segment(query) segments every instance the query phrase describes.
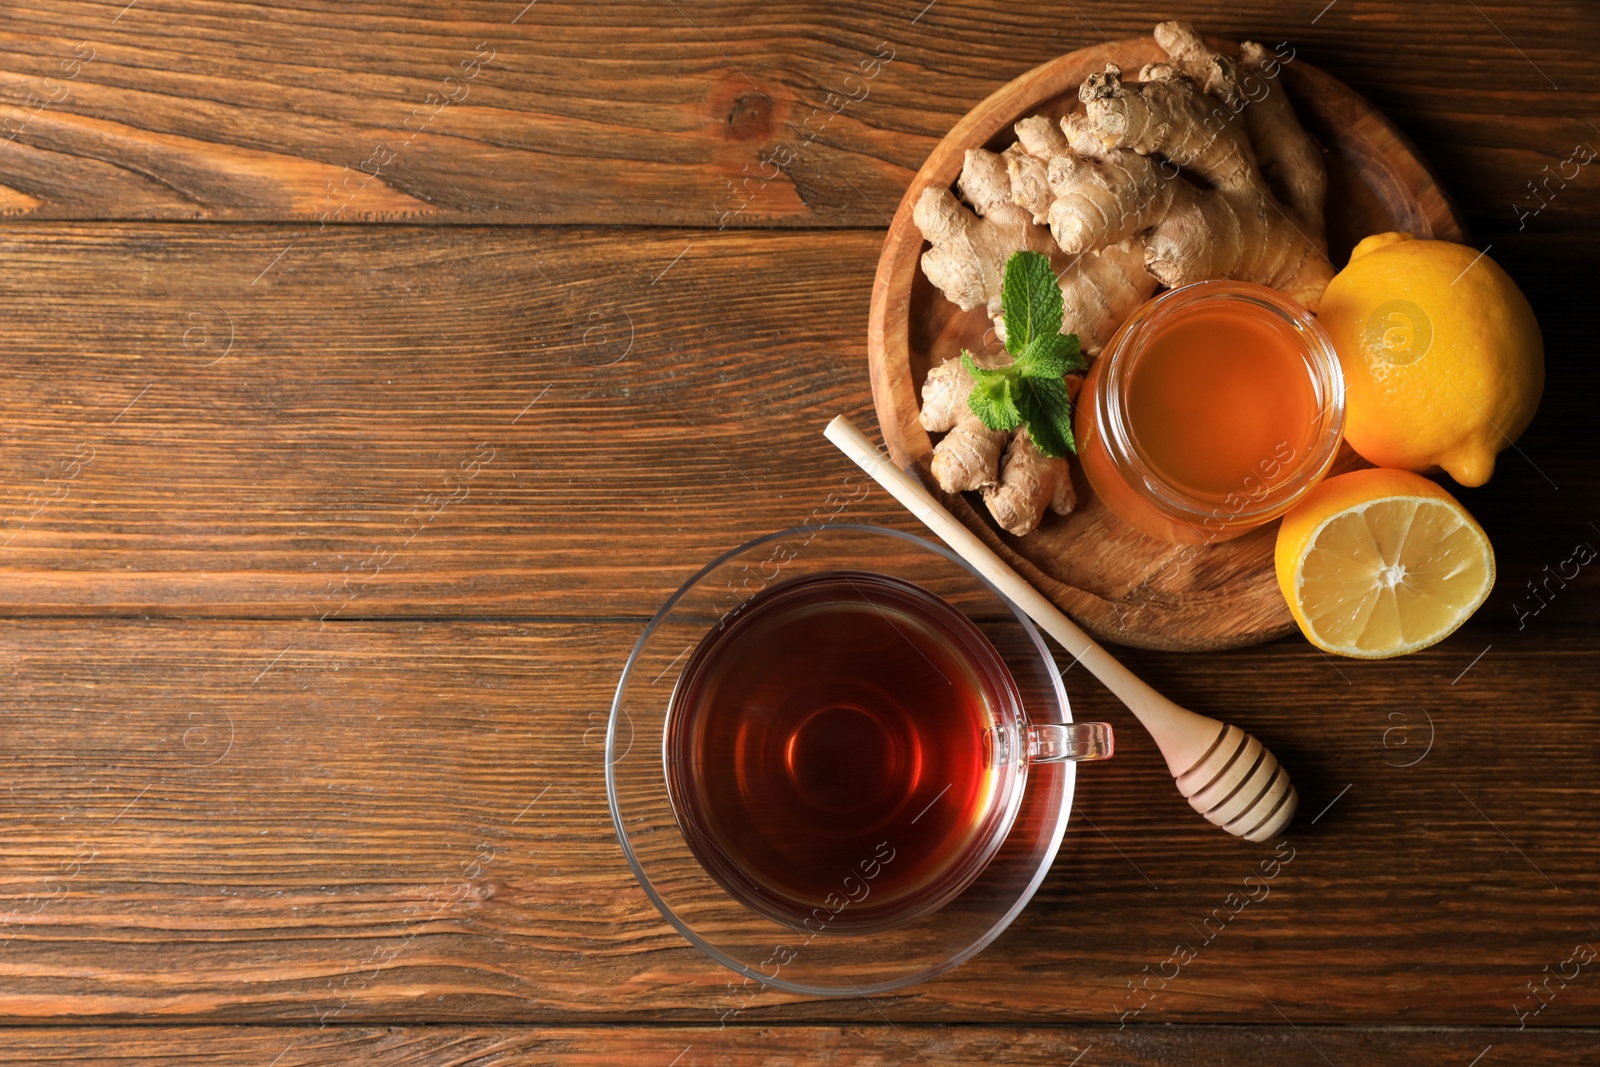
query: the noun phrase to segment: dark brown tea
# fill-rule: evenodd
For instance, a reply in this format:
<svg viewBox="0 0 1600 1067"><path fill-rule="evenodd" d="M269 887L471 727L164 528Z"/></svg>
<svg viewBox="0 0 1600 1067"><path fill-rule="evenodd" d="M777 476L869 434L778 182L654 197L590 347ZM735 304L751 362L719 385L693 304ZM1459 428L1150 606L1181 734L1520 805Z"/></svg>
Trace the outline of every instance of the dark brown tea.
<svg viewBox="0 0 1600 1067"><path fill-rule="evenodd" d="M852 932L900 924L948 901L978 875L1015 811L1009 775L1020 773L1008 746L1022 709L1012 678L993 646L961 612L915 585L881 575L841 571L795 579L762 591L726 618L696 649L674 692L663 745L667 780L680 827L701 865L731 894L769 918L815 933Z"/></svg>

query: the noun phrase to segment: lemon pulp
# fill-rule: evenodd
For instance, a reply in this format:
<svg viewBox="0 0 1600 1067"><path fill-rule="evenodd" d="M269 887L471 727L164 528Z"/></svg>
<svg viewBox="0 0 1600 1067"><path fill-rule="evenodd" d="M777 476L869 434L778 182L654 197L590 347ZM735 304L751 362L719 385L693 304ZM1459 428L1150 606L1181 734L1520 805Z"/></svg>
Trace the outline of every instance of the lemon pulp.
<svg viewBox="0 0 1600 1067"><path fill-rule="evenodd" d="M1386 658L1433 645L1457 629L1486 599L1495 579L1494 551L1482 529L1455 499L1429 480L1410 472L1380 469L1354 472L1325 481L1286 517L1280 530L1275 562L1279 583L1294 617L1309 641L1327 651L1362 658Z"/></svg>

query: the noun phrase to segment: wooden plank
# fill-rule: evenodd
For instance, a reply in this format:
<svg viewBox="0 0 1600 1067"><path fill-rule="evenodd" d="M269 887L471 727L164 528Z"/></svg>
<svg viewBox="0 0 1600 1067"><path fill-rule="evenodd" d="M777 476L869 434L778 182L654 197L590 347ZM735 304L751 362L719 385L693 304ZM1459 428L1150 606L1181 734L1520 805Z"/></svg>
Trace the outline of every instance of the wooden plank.
<svg viewBox="0 0 1600 1067"><path fill-rule="evenodd" d="M1117 1030L996 1027L778 1026L717 1029L682 1027L535 1027L482 1025L397 1027L191 1026L8 1027L0 1031L0 1064L61 1064L76 1067L121 1067L131 1061L156 1067L195 1063L315 1067L357 1062L378 1067L432 1067L442 1062L480 1067L527 1067L554 1062L579 1065L674 1064L684 1067L760 1067L801 1062L886 1067L922 1062L935 1064L1004 1063L1027 1067L1057 1067L1074 1062L1097 1067L1168 1067L1172 1064L1226 1063L1240 1067L1280 1067L1284 1063L1313 1063L1318 1052L1344 1067L1404 1062L1421 1067L1460 1067L1478 1053L1484 1067L1511 1061L1531 1067L1570 1067L1600 1043L1600 1031L1540 1029L1519 1033L1487 1028L1432 1030L1266 1026L1240 1028L1187 1026Z"/></svg>
<svg viewBox="0 0 1600 1067"><path fill-rule="evenodd" d="M1122 0L1096 5L1092 16L1070 3L1033 5L998 18L982 0L745 3L723 0L678 4L477 0L424 11L384 4L294 0L244 8L219 0L128 4L62 0L8 5L0 17L0 180L0 210L42 218L121 218L459 222L799 226L882 226L922 158L964 112L1009 80L1064 51L1151 31L1149 6ZM1453 0L1370 7L1338 6L1316 18L1261 0L1228 7L1188 0L1162 9L1161 16L1191 18L1211 33L1293 43L1300 56L1342 78L1397 119L1473 211L1468 221L1485 232L1519 228L1519 204L1552 232L1595 225L1600 183L1567 177L1537 193L1526 186L1559 171L1578 143L1600 146L1584 117L1600 104L1600 18L1582 6L1489 4L1465 15ZM1414 43L1399 63L1389 42L1398 37Z"/></svg>
<svg viewBox="0 0 1600 1067"><path fill-rule="evenodd" d="M312 235L274 226L27 224L0 240L0 395L7 399L0 459L0 612L28 615L178 614L288 617L648 615L702 563L750 538L805 521L833 518L918 527L821 438L821 427L839 411L872 425L863 328L880 235L856 231L802 233L343 227ZM1570 432L1587 421L1600 370L1588 356L1591 328L1573 288L1585 276L1580 245L1553 259L1539 241L1494 250L1534 296L1549 343L1550 380L1540 417L1486 488L1462 493L1500 550L1501 587L1484 616L1509 623L1541 603L1540 624L1600 620L1600 598L1563 592L1559 575L1537 600L1526 583L1547 583L1579 542L1600 539L1579 508L1595 494L1600 458L1594 437ZM1572 587L1593 588L1587 569Z"/></svg>
<svg viewBox="0 0 1600 1067"><path fill-rule="evenodd" d="M1294 864L1172 979L1156 978L1259 858L1197 822L1121 709L1070 672L1077 712L1123 728L1118 759L1086 771L1068 847L1033 905L997 945L948 977L871 1004L752 993L681 941L633 884L611 834L595 742L616 673L644 615L702 560L746 537L819 515L904 524L814 433L838 409L870 422L860 338L879 235L837 228L880 225L927 148L972 104L1022 70L1075 46L1148 29L1149 10L1126 2L1000 12L975 0L817 5L473 2L423 9L299 0L243 8L216 0L56 1L0 11L0 211L27 217L0 228L0 542L0 637L7 789L0 793L0 1020L82 1019L80 1027L0 1027L0 1061L317 1063L770 1062L796 1048L841 1062L1280 1062L1577 1063L1593 1051L1600 985L1551 978L1596 931L1595 578L1552 579L1588 532L1597 448L1586 426L1596 382L1585 312L1600 189L1583 170L1533 216L1530 188L1591 137L1600 17L1555 5L1339 5L1288 27L1277 3L1175 7L1218 32L1290 40L1394 115L1467 204L1468 221L1531 293L1551 346L1550 394L1540 418L1488 488L1464 495L1500 548L1501 588L1481 616L1442 647L1394 664L1330 662L1295 641L1222 657L1129 654L1132 664L1178 698L1252 729L1289 763L1305 796ZM883 43L896 52L814 140L817 110ZM783 236L638 229L665 225L835 228ZM119 1024L160 1018L253 1024L196 1028ZM522 223L595 223L614 228L523 232ZM785 144L796 150L772 179L754 176ZM288 226L177 226L194 220L287 221ZM321 227L400 218L444 227ZM226 622L112 618L127 615L236 617ZM624 1018L690 1026L613 1027Z"/></svg>
<svg viewBox="0 0 1600 1067"><path fill-rule="evenodd" d="M840 411L871 418L860 337L879 236L652 232L340 228L312 238L276 227L31 227L0 247L1 343L9 354L0 376L9 411L0 456L5 488L2 602L15 612L202 612L347 617L375 612L513 614L648 612L707 559L756 535L819 518L886 519L895 513L884 497L863 508L864 478L820 436L823 424Z"/></svg>
<svg viewBox="0 0 1600 1067"><path fill-rule="evenodd" d="M1591 630L1544 626L1517 637L1497 631L1485 656L1457 643L1388 664L1332 663L1298 643L1218 655L1130 653L1132 667L1190 706L1220 713L1261 739L1291 768L1303 798L1290 858L1266 890L1245 881L1272 850L1247 846L1201 822L1172 788L1154 746L1104 692L1068 671L1076 715L1113 721L1120 734L1116 759L1084 769L1065 848L1032 905L991 948L953 973L870 1004L758 991L701 955L663 921L635 883L613 836L601 775L604 710L639 623L341 623L145 622L105 619L0 622L7 760L0 810L7 856L0 882L0 1016L15 1023L71 1015L100 1023L180 1016L209 1022L454 1023L671 1020L688 1023L1070 1022L1101 1027L1186 1022L1516 1026L1593 1025L1600 1013L1600 984L1585 970L1561 984L1578 945L1600 946L1591 905L1600 886L1600 805L1595 804L1597 692L1576 683L1600 668ZM1195 958L1174 964L1175 945L1189 945Z"/></svg>

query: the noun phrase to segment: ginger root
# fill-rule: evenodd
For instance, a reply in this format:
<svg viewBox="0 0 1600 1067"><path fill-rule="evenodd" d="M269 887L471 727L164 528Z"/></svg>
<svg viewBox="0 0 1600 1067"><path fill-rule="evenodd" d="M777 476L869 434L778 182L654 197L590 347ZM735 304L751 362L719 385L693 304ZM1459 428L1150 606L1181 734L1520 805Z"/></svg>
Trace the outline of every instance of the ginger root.
<svg viewBox="0 0 1600 1067"><path fill-rule="evenodd" d="M1151 65L1143 72L1148 80L1125 83L1118 68L1110 64L1105 72L1090 75L1078 91L1093 131L1106 149L1125 148L1146 156L1159 154L1181 169L1192 171L1216 190L1235 192L1254 189L1259 180L1254 154L1242 124L1215 121L1212 114L1218 103L1170 66Z"/></svg>
<svg viewBox="0 0 1600 1067"><path fill-rule="evenodd" d="M986 429L966 403L974 383L959 359L951 359L931 369L924 385L920 422L930 432L948 431L936 449L931 463L935 480L946 493L980 489L992 515L1009 532L1021 536L1036 528L1046 507L1061 515L1069 514L1077 502L1067 460L1048 457L1035 446L1025 426L1010 434Z"/></svg>
<svg viewBox="0 0 1600 1067"><path fill-rule="evenodd" d="M1279 289L1314 312L1333 271L1325 252L1324 209L1327 181L1320 148L1299 123L1277 77L1277 56L1247 41L1236 58L1215 51L1185 22L1165 22L1154 33L1169 61L1148 65L1130 82L1115 65L1086 79L1078 92L1082 107L1057 123L1032 115L1015 124L1016 142L1000 153L969 149L957 189L925 189L912 216L931 246L921 260L926 277L965 311L983 306L1003 336L1000 296L1005 264L1017 250L1049 255L1064 298L1063 333L1077 333L1084 354L1097 355L1123 321L1161 285L1175 287L1215 277L1252 281ZM934 475L946 492L981 489L991 514L1004 529L1020 535L1035 530L1047 508L1066 515L1074 504L1069 465L1042 455L1023 427L1011 435L987 430L966 405L973 384L957 359L934 368L924 388L923 426L946 435L934 449Z"/></svg>
<svg viewBox="0 0 1600 1067"><path fill-rule="evenodd" d="M988 509L1003 529L1017 536L1024 536L1037 528L1047 505L1057 515L1068 515L1077 504L1069 466L1065 458L1049 458L1035 446L1026 427L1021 427L1014 435L1005 453L998 484L984 487L982 493Z"/></svg>
<svg viewBox="0 0 1600 1067"><path fill-rule="evenodd" d="M1003 341L1005 330L999 307L1005 264L1016 251L1036 251L1052 259L1064 301L1064 331L1078 334L1082 351L1096 355L1123 319L1154 292L1158 282L1145 271L1142 251L1129 247L1105 250L1102 255L1069 257L1054 243L1049 232L1033 223L1030 213L1016 203L1006 157L981 149L967 150L958 188L973 210L969 210L946 189L925 189L913 209L913 220L931 245L921 258L925 276L964 311L984 306Z"/></svg>
<svg viewBox="0 0 1600 1067"><path fill-rule="evenodd" d="M930 370L922 390L923 402L919 417L923 429L947 433L933 453L932 470L937 482L945 492L961 492L995 485L997 469L1007 437L1004 431L988 430L968 406L968 398L975 383L958 359L952 359Z"/></svg>
<svg viewBox="0 0 1600 1067"><path fill-rule="evenodd" d="M978 149L967 151L958 184L962 197L976 210L970 212L945 188L926 188L913 208L913 220L932 247L922 255L921 263L926 277L964 311L983 305L993 317L997 317L1005 263L1016 251L1027 250L1049 255L1057 253L1048 233L1034 226L1027 212L1013 203L1011 185L1004 163L997 154Z"/></svg>
<svg viewBox="0 0 1600 1067"><path fill-rule="evenodd" d="M1327 178L1320 148L1295 118L1293 107L1280 85L1273 84L1279 67L1278 59L1258 42L1244 41L1237 62L1209 48L1188 23L1166 22L1155 27L1155 37L1176 68L1232 110L1241 112L1263 176L1271 192L1303 221L1323 252L1324 208Z"/></svg>
<svg viewBox="0 0 1600 1067"><path fill-rule="evenodd" d="M1165 285L1175 287L1210 278L1232 278L1256 282L1279 290L1314 311L1333 273L1319 230L1315 239L1306 232L1309 224L1276 200L1257 166L1242 123L1219 122L1210 112L1217 103L1174 67L1155 65L1145 70L1154 80L1125 83L1114 66L1089 78L1080 91L1090 121L1106 149L1130 149L1144 156L1159 154L1172 164L1195 171L1211 188L1200 189L1173 176L1166 183L1173 187L1168 209L1151 227L1146 240L1146 266Z"/></svg>
<svg viewBox="0 0 1600 1067"><path fill-rule="evenodd" d="M1279 85L1273 84L1260 96L1246 96L1250 103L1244 112L1263 174L1274 193L1305 222L1320 251L1326 253L1325 226L1325 208L1327 174L1321 148L1295 117L1292 105ZM1275 75L1279 61L1259 43L1246 41L1241 47L1241 60L1248 73L1244 85L1250 85L1248 78L1253 75L1261 85L1268 74Z"/></svg>

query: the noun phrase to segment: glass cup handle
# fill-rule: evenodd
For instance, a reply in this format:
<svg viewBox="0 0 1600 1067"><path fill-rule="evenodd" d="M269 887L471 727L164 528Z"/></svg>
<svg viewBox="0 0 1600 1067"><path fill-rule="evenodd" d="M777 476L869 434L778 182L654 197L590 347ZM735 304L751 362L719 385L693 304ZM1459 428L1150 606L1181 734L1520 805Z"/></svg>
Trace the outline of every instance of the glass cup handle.
<svg viewBox="0 0 1600 1067"><path fill-rule="evenodd" d="M1027 763L1048 763L1068 761L1086 761L1107 759L1113 755L1115 745L1112 725L1104 722L1073 722L1061 723L1030 724L1026 729Z"/></svg>

